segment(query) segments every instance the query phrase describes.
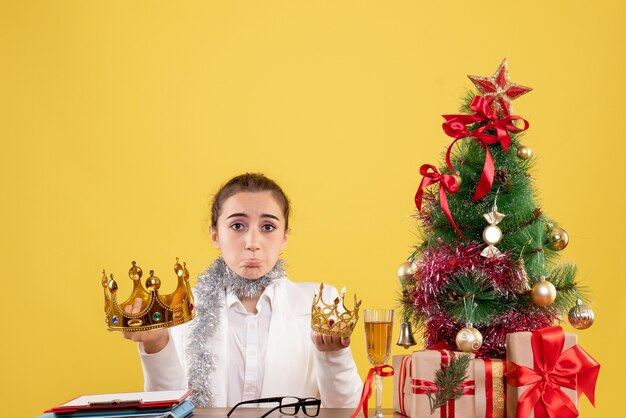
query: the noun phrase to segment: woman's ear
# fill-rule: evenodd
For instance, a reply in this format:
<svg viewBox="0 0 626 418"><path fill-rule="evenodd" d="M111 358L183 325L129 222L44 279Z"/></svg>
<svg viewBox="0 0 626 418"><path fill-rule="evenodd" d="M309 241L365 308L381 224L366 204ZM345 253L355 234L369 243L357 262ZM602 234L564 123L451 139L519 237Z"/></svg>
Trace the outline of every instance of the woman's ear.
<svg viewBox="0 0 626 418"><path fill-rule="evenodd" d="M281 247L281 251L284 250L289 238L289 235L291 231L291 229L290 228L286 230L284 235L283 240Z"/></svg>
<svg viewBox="0 0 626 418"><path fill-rule="evenodd" d="M215 248L219 249L220 247L219 237L216 229L212 226L210 228L210 232L211 240Z"/></svg>

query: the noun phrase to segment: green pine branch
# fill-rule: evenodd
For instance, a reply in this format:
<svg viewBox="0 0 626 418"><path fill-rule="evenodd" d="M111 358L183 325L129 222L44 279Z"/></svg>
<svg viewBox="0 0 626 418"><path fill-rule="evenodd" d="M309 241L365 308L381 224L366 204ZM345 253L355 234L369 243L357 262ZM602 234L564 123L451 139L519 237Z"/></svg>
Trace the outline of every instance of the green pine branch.
<svg viewBox="0 0 626 418"><path fill-rule="evenodd" d="M554 268L550 273L547 278L555 287L557 291L557 297L553 304L555 308L561 312L566 313L576 304L577 299L581 299L585 303L589 303L590 301L585 287L580 285L576 282L577 267L573 264L569 263L564 263Z"/></svg>
<svg viewBox="0 0 626 418"><path fill-rule="evenodd" d="M452 358L449 365L442 365L442 369L436 371L434 381L438 391L434 393L428 392L427 393L431 409L431 414L434 414L435 410L445 405L448 401L457 399L462 396L462 387L460 386L468 377L467 371L471 360L471 355L467 354L462 354Z"/></svg>
<svg viewBox="0 0 626 418"><path fill-rule="evenodd" d="M446 283L442 297L443 297L442 304L447 313L459 322L464 324L468 323L479 324L489 323L490 318L506 310L511 302L507 298L502 297L496 293L492 282L487 279L484 275L476 271L466 271L456 275Z"/></svg>

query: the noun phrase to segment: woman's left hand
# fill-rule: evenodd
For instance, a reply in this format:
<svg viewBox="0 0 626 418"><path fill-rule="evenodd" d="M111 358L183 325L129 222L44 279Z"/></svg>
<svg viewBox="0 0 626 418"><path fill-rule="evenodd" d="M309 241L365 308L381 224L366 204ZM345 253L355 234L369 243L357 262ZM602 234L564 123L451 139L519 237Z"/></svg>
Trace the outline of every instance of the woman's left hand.
<svg viewBox="0 0 626 418"><path fill-rule="evenodd" d="M351 340L349 336L347 337L332 336L312 331L311 334L311 338L314 344L319 351L337 351L344 348L349 346Z"/></svg>

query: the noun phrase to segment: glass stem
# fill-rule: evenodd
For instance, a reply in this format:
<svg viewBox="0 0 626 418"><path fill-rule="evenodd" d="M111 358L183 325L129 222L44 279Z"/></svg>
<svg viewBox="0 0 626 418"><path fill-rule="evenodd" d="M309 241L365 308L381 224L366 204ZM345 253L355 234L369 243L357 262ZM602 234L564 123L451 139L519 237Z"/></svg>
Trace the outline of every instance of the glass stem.
<svg viewBox="0 0 626 418"><path fill-rule="evenodd" d="M374 373L374 380L375 402L375 409L374 416L378 418L383 417L382 406L382 377L378 373Z"/></svg>

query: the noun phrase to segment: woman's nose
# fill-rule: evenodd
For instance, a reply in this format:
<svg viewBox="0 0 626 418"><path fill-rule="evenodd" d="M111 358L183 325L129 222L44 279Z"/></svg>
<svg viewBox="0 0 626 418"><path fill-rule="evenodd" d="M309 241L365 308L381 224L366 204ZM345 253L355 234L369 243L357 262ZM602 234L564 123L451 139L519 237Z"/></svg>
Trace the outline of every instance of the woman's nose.
<svg viewBox="0 0 626 418"><path fill-rule="evenodd" d="M258 232L251 228L246 236L245 246L246 245L245 249L252 251L256 251L260 249L258 239Z"/></svg>

